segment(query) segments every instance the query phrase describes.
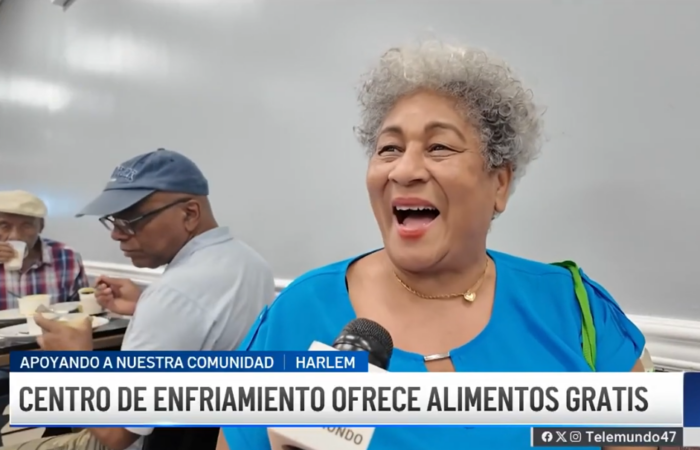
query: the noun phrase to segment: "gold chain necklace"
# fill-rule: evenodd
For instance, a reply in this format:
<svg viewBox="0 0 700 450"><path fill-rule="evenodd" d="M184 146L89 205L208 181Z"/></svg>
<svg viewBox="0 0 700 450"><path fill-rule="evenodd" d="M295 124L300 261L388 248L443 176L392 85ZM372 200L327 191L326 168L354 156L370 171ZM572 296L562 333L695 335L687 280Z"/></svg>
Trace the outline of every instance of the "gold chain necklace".
<svg viewBox="0 0 700 450"><path fill-rule="evenodd" d="M462 293L439 295L426 295L419 292L410 287L394 272L394 274L399 283L409 292L418 297L425 299L435 300L457 298L462 297L465 301L472 302L476 299L476 293L481 285L485 277L489 263L489 259L487 258L482 274L470 289Z"/></svg>

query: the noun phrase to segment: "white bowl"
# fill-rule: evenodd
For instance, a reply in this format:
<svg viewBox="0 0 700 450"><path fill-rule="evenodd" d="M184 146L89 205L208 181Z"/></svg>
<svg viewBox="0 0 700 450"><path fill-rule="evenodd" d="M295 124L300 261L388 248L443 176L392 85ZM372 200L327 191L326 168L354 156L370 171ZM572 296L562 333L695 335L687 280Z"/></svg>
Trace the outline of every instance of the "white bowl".
<svg viewBox="0 0 700 450"><path fill-rule="evenodd" d="M46 308L50 308L51 303L51 299L50 295L42 294L37 295L32 295L19 298L18 301L19 310L20 314L28 316L30 315L34 315L38 307L42 305L46 307Z"/></svg>

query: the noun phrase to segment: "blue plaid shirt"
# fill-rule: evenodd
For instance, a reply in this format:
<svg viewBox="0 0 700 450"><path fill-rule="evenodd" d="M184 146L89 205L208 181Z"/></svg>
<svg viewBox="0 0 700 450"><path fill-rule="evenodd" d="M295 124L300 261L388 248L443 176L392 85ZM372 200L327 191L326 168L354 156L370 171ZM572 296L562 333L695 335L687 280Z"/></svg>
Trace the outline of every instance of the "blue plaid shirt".
<svg viewBox="0 0 700 450"><path fill-rule="evenodd" d="M7 271L0 263L0 310L18 308L17 298L29 295L40 294L47 294L51 296L51 303L65 302L78 299L78 290L89 285L80 254L74 251L63 244L52 240L41 238L42 258L25 271Z"/></svg>

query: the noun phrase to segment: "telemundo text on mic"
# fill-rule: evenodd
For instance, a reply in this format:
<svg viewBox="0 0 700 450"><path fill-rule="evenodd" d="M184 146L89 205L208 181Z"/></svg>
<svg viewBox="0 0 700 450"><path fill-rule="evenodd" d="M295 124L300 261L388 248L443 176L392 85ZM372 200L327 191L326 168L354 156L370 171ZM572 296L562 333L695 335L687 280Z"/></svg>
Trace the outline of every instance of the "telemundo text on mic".
<svg viewBox="0 0 700 450"><path fill-rule="evenodd" d="M344 429L398 425L532 426L532 446L700 446L700 373L657 373L637 374L615 373L391 373L371 371L366 352L313 351L301 352L17 352L11 355L10 390L10 426L107 426L217 426L238 425L324 427L331 433L349 435Z"/></svg>

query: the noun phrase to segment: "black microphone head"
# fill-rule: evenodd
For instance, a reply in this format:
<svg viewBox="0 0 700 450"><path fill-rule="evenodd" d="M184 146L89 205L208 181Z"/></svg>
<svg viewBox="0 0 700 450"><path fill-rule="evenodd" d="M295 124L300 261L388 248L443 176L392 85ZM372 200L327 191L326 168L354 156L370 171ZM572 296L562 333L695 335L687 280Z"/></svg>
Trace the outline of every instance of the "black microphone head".
<svg viewBox="0 0 700 450"><path fill-rule="evenodd" d="M345 326L333 344L334 348L344 351L367 351L369 354L369 362L374 365L385 370L388 368L389 363L394 347L392 338L388 331L379 324L371 320L362 318L359 318L352 321Z"/></svg>
<svg viewBox="0 0 700 450"><path fill-rule="evenodd" d="M362 318L358 318L348 323L340 334L350 334L354 335L375 341L381 348L385 349L392 354L394 346L392 337L386 329L378 323L368 319Z"/></svg>

